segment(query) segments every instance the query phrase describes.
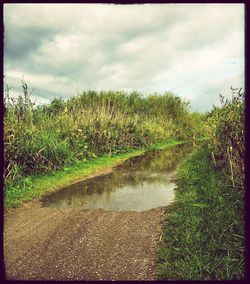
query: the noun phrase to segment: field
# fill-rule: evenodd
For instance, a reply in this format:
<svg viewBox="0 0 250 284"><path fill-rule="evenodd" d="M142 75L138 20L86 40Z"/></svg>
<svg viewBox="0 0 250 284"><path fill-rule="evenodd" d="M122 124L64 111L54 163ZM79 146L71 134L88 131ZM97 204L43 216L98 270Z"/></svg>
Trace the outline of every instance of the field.
<svg viewBox="0 0 250 284"><path fill-rule="evenodd" d="M244 194L245 190L244 163L245 142L244 137L244 94L241 89L232 91L232 100L227 100L221 96L221 107L214 107L212 111L205 113L192 112L188 102L171 93L159 94L155 93L147 97L137 92L130 93L114 91L100 92L88 91L71 98L66 101L60 98L54 99L48 105L35 106L31 99L27 84L23 82L23 94L16 99L11 98L10 89L6 89L4 105L4 200L6 209L18 207L24 203L40 197L78 180L108 169L133 156L139 155L149 149L172 147L177 144L202 140L202 145L178 168L176 198L174 204L166 208L161 244L158 251L158 262L157 274L159 279L189 280L232 280L244 278L244 239Z"/></svg>

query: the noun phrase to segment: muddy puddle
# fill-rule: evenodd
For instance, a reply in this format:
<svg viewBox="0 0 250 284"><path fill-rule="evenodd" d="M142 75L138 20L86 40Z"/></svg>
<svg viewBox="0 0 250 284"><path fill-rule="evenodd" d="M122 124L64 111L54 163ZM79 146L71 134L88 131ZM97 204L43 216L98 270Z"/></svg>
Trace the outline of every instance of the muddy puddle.
<svg viewBox="0 0 250 284"><path fill-rule="evenodd" d="M80 207L86 209L100 208L109 211L124 211L128 210L139 211L143 211L158 207L169 205L174 200L175 194L174 188L176 187L174 180L177 166L183 161L192 150L192 145L188 144L184 144L166 150L155 150L147 152L142 155L128 159L122 164L114 168L111 173L99 176L85 180L64 188L41 199L42 206L49 207L65 208L72 207Z"/></svg>

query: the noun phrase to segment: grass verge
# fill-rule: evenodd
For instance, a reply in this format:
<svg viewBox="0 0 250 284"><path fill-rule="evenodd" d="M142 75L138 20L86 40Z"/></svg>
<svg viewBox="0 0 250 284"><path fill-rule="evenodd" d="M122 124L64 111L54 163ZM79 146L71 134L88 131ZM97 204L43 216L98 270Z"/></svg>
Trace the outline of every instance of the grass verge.
<svg viewBox="0 0 250 284"><path fill-rule="evenodd" d="M236 280L244 279L244 198L243 193L236 188L226 186L224 176L214 168L210 162L206 145L203 145L200 149L191 155L180 167L177 179L176 199L175 203L166 210L166 216L164 224L162 243L158 252L158 267L157 274L159 279L178 280Z"/></svg>
<svg viewBox="0 0 250 284"><path fill-rule="evenodd" d="M139 155L150 149L161 149L176 146L174 145L185 143L185 141L168 140L153 145L147 148L141 149L132 149L128 152L109 156L102 156L91 160L83 161L79 161L76 165L69 167L65 167L63 170L51 172L50 174L28 176L16 182L5 186L4 193L4 207L7 209L17 207L26 202L42 196L83 179L91 175L99 172L107 168L113 167L121 163L127 159L134 156Z"/></svg>

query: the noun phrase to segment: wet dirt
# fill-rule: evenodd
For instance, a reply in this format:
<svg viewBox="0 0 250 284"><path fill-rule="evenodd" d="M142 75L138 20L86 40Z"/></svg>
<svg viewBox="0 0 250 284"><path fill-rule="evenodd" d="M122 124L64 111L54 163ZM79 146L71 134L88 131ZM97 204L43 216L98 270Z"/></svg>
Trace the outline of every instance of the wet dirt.
<svg viewBox="0 0 250 284"><path fill-rule="evenodd" d="M124 212L111 212L98 209L84 210L80 208L69 208L65 209L49 208L42 207L39 201L28 203L22 207L8 212L5 217L4 244L6 279L25 280L123 280L155 279L155 252L161 236L161 221L164 215L163 209L159 208L141 212L130 211Z"/></svg>
<svg viewBox="0 0 250 284"><path fill-rule="evenodd" d="M4 213L4 258L6 279L11 280L152 280L156 279L156 251L162 235L162 222L166 215L163 206L144 211L126 210L128 211L107 211L103 209L87 209L80 206L67 206L62 208L57 206L46 206L45 201L41 199L27 203L19 208L9 210ZM183 159L187 155L183 152L176 163L176 149L159 159L147 159L140 163L127 162L134 171L133 164L139 173L143 167L157 169L159 164L165 164L164 173L166 169L173 172L177 162ZM139 182L146 177L137 175ZM119 185L125 179L118 179Z"/></svg>

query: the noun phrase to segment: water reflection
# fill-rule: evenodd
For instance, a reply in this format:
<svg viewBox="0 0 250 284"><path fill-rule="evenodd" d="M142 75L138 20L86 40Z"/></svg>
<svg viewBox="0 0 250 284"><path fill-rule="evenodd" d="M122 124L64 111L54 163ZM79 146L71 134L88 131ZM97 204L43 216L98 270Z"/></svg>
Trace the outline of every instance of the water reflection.
<svg viewBox="0 0 250 284"><path fill-rule="evenodd" d="M92 208L102 208L106 210L131 210L142 211L157 207L166 205L172 202L174 198L174 190L175 184L172 180L177 166L192 150L192 145L187 144L183 145L179 145L171 149L165 150L158 150L150 151L140 156L134 157L129 159L122 164L116 167L111 173L104 175L95 177L72 185L43 198L42 200L43 206L56 207L60 208L67 207L81 207L85 209Z"/></svg>

